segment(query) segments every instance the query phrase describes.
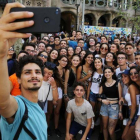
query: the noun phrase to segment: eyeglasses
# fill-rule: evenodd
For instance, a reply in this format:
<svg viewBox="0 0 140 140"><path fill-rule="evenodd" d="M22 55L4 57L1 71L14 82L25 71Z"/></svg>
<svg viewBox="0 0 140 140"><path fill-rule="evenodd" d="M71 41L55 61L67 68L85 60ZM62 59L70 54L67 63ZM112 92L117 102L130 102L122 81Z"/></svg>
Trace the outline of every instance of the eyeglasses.
<svg viewBox="0 0 140 140"><path fill-rule="evenodd" d="M130 73L130 76L135 75L139 74L137 73L139 72L133 72L135 73Z"/></svg>
<svg viewBox="0 0 140 140"><path fill-rule="evenodd" d="M42 39L45 41L50 41L47 39Z"/></svg>
<svg viewBox="0 0 140 140"><path fill-rule="evenodd" d="M127 59L124 57L119 57L116 59L120 60Z"/></svg>
<svg viewBox="0 0 140 140"><path fill-rule="evenodd" d="M14 49L10 49L7 51L14 51Z"/></svg>
<svg viewBox="0 0 140 140"><path fill-rule="evenodd" d="M94 40L90 40L89 42L96 42Z"/></svg>
<svg viewBox="0 0 140 140"><path fill-rule="evenodd" d="M103 50L107 51L109 49L107 48L101 47L101 50Z"/></svg>
<svg viewBox="0 0 140 140"><path fill-rule="evenodd" d="M120 43L120 45L126 45L126 43Z"/></svg>
<svg viewBox="0 0 140 140"><path fill-rule="evenodd" d="M46 59L49 57L42 54L40 54L40 57L44 57Z"/></svg>

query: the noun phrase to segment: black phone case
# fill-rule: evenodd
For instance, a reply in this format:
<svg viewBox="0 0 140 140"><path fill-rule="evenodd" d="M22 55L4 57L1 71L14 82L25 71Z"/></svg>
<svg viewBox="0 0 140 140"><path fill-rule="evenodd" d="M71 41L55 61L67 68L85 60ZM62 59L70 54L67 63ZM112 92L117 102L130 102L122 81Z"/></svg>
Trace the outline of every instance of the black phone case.
<svg viewBox="0 0 140 140"><path fill-rule="evenodd" d="M60 30L60 24L61 12L59 8L55 7L28 7L24 8L12 8L10 12L27 11L32 12L34 13L34 17L33 18L19 19L13 22L17 22L33 20L34 21L34 25L30 27L25 28L17 30L16 31L16 32L27 33L52 33L59 32Z"/></svg>

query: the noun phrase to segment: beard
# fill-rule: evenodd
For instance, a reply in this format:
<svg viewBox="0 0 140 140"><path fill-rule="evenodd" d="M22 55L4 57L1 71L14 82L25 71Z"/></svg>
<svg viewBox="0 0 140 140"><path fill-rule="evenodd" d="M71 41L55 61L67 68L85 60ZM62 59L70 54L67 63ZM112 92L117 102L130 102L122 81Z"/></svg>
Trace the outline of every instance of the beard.
<svg viewBox="0 0 140 140"><path fill-rule="evenodd" d="M30 88L29 86L28 90L33 91L37 91L41 88L39 87L32 87Z"/></svg>

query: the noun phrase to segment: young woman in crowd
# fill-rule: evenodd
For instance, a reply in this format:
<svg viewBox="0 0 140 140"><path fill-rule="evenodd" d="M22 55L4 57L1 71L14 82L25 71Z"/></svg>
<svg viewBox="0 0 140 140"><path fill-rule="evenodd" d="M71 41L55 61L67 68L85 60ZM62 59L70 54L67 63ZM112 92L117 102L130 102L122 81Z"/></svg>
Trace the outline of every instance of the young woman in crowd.
<svg viewBox="0 0 140 140"><path fill-rule="evenodd" d="M78 54L79 55L82 50L81 47L77 46L75 49L75 54Z"/></svg>
<svg viewBox="0 0 140 140"><path fill-rule="evenodd" d="M137 116L138 110L138 106L140 102L139 100L140 96L138 87L134 82L133 84L130 78L131 74L133 77L134 73L131 71L129 74L129 70L125 70L122 74L122 79L123 83L127 86L128 90L125 96L125 100L127 103L129 107L129 119L125 128L122 135L122 140L133 140L135 137L135 124L138 118L138 114Z"/></svg>
<svg viewBox="0 0 140 140"><path fill-rule="evenodd" d="M120 89L120 84L116 83L118 82L112 78L114 73L114 72L113 68L109 67L105 67L104 72L103 70L104 75L100 84L99 94L102 94L102 98L97 99L102 103L100 111L101 117L102 115L103 128L104 140L108 140L108 130L110 135L111 140L116 140L116 137L114 131L119 117L122 118L121 110L121 106L119 109L119 103L118 105L119 100L121 97L121 92L117 92L121 90L118 90L119 87ZM120 114L119 112L120 109Z"/></svg>
<svg viewBox="0 0 140 140"><path fill-rule="evenodd" d="M52 49L53 48L49 45L46 45L46 51L49 55L50 53Z"/></svg>
<svg viewBox="0 0 140 140"><path fill-rule="evenodd" d="M95 47L95 49L98 55L100 52L100 43L98 41Z"/></svg>
<svg viewBox="0 0 140 140"><path fill-rule="evenodd" d="M74 86L77 80L76 79L77 71L76 73L77 69L77 68L80 63L80 56L75 54L75 55L72 56L71 60L71 64L70 68L66 70L65 77L64 92L65 106L65 107L67 106L67 102L72 99L74 98L74 92L73 94Z"/></svg>
<svg viewBox="0 0 140 140"><path fill-rule="evenodd" d="M114 53L116 56L117 52L119 52L119 45L114 43L112 43L110 48L110 52Z"/></svg>
<svg viewBox="0 0 140 140"><path fill-rule="evenodd" d="M109 49L109 45L106 43L102 43L100 46L100 56L102 59L103 66L105 63L105 58L106 54L110 51Z"/></svg>
<svg viewBox="0 0 140 140"><path fill-rule="evenodd" d="M99 92L99 87L103 74L103 68L102 59L100 57L96 57L94 61L94 64L93 75L90 82L89 83L87 95L87 100L89 100L92 106L93 110L94 110L95 105L97 101L97 95Z"/></svg>
<svg viewBox="0 0 140 140"><path fill-rule="evenodd" d="M63 89L63 84L58 72L57 68L55 67L51 67L49 64L49 66L45 63L44 73L43 82L41 88L39 90L39 97L38 97L40 101L46 101L44 109L45 114L46 112L46 116L48 127L48 136L51 136L52 134L49 126L50 124L50 120L53 110L54 105L57 105L57 101L59 97L58 91L58 87L62 87ZM58 128L55 127L55 132L57 132Z"/></svg>
<svg viewBox="0 0 140 140"><path fill-rule="evenodd" d="M58 50L54 49L53 50L52 49L48 58L48 62L50 62L56 64L57 64L58 54Z"/></svg>
<svg viewBox="0 0 140 140"><path fill-rule="evenodd" d="M84 83L86 87L86 92L88 87L90 81L91 75L92 77L93 67L93 60L94 58L93 53L89 53L91 52L87 53L83 59L82 64L82 66L79 66L77 70L77 81L79 82L83 82ZM84 94L86 95L88 93Z"/></svg>
<svg viewBox="0 0 140 140"><path fill-rule="evenodd" d="M67 49L63 48L62 47L59 51L59 56L64 55L68 56L67 55L67 52L68 54Z"/></svg>
<svg viewBox="0 0 140 140"><path fill-rule="evenodd" d="M86 51L82 50L84 51L81 51L79 55L80 55L81 60L81 62L86 54Z"/></svg>
<svg viewBox="0 0 140 140"><path fill-rule="evenodd" d="M74 49L72 47L68 47L68 58L70 63L72 57L74 53Z"/></svg>
<svg viewBox="0 0 140 140"><path fill-rule="evenodd" d="M106 55L105 60L105 66L107 66L111 67L115 70L117 66L117 59L114 53L110 52L109 51Z"/></svg>
<svg viewBox="0 0 140 140"><path fill-rule="evenodd" d="M44 64L47 62L48 55L46 51L41 51L40 53L39 51L38 57L42 60Z"/></svg>

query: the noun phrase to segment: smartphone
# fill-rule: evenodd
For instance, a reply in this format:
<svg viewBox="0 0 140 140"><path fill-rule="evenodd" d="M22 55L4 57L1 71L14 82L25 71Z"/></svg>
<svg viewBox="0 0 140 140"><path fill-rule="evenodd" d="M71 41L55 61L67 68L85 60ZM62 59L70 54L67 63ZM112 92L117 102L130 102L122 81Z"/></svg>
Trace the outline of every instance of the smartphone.
<svg viewBox="0 0 140 140"><path fill-rule="evenodd" d="M30 27L20 29L16 30L16 32L25 33L55 33L60 31L60 24L61 12L59 8L55 7L28 7L24 8L12 8L10 12L14 12L25 11L33 12L34 14L35 15L31 18L28 18L20 19L13 21L16 22L27 21L32 20L34 21L34 25Z"/></svg>

